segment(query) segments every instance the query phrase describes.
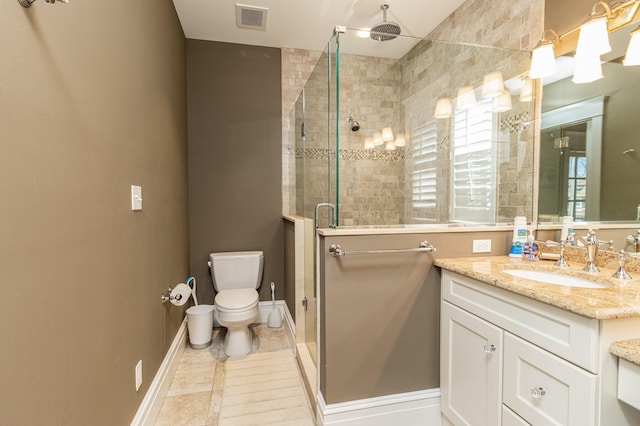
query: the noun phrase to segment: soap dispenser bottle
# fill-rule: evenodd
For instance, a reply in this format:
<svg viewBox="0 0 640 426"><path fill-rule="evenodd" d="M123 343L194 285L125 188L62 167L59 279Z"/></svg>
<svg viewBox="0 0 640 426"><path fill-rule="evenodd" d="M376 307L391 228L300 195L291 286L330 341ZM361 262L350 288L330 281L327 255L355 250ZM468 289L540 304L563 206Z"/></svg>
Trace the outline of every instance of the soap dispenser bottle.
<svg viewBox="0 0 640 426"><path fill-rule="evenodd" d="M532 230L529 230L529 235L527 236L527 240L524 245L522 255L524 260L537 262L540 258L539 256L540 254L539 247L535 241L534 235Z"/></svg>

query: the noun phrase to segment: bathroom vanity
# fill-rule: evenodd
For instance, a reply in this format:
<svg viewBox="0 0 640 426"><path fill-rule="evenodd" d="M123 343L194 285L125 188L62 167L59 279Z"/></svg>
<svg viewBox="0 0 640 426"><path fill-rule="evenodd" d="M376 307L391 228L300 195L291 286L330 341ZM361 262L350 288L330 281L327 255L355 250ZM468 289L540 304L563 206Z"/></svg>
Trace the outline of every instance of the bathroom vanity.
<svg viewBox="0 0 640 426"><path fill-rule="evenodd" d="M546 262L531 264L504 256L435 260L442 269L441 322L441 406L444 424L499 425L553 424L572 425L640 425L640 411L619 400L617 394L618 372L618 357L610 353L611 343L640 337L640 280L621 281L609 278L614 270L604 269L596 276L583 273L578 265L561 271ZM515 277L503 271L514 269L534 269L597 281L604 287L595 289L552 284Z"/></svg>

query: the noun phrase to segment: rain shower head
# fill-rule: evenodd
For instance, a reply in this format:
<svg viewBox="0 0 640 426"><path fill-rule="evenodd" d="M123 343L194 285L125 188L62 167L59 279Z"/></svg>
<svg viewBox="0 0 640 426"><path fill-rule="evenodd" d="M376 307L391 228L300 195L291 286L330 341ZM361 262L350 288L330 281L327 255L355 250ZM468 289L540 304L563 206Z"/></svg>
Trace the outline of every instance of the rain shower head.
<svg viewBox="0 0 640 426"><path fill-rule="evenodd" d="M397 23L393 22L387 21L387 11L390 5L384 4L379 7L383 12L383 21L375 25L370 31L370 36L373 40L382 41L387 41L395 39L401 32L401 28Z"/></svg>
<svg viewBox="0 0 640 426"><path fill-rule="evenodd" d="M351 131L356 132L360 129L360 124L356 121L350 116L347 119L347 121L351 127Z"/></svg>

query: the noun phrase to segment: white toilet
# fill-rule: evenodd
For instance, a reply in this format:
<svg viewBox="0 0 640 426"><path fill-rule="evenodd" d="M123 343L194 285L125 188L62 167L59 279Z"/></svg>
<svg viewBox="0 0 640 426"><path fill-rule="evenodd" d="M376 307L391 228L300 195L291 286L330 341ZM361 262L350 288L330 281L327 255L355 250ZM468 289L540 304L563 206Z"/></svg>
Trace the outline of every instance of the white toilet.
<svg viewBox="0 0 640 426"><path fill-rule="evenodd" d="M210 253L210 271L214 287L217 292L214 303L216 320L223 326L227 328L227 332L224 345L224 352L229 356L247 355L250 351L252 344L252 336L248 326L256 320L259 312L258 304L259 296L256 290L261 284L264 260L263 251L249 251L247 252L232 252Z"/></svg>

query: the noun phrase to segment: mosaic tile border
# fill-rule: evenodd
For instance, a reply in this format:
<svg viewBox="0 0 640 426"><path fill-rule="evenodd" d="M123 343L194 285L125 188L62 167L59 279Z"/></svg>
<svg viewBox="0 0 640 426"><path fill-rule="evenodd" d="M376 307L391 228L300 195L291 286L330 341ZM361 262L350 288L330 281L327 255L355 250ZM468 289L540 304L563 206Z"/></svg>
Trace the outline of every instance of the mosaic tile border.
<svg viewBox="0 0 640 426"><path fill-rule="evenodd" d="M405 158L405 154L404 150L389 151L371 150L339 150L339 160L360 160L379 161L392 162L403 161ZM335 150L322 149L316 148L295 148L295 155L296 159L315 160L328 160L336 157Z"/></svg>
<svg viewBox="0 0 640 426"><path fill-rule="evenodd" d="M525 112L518 114L514 115L501 120L500 123L500 131L504 133L516 133L521 131L530 125L530 116L529 112Z"/></svg>

